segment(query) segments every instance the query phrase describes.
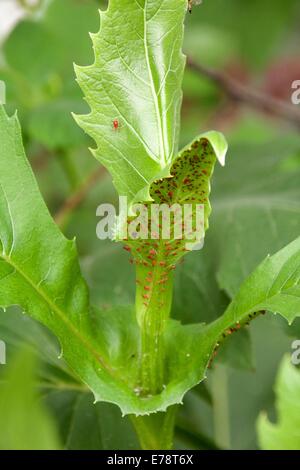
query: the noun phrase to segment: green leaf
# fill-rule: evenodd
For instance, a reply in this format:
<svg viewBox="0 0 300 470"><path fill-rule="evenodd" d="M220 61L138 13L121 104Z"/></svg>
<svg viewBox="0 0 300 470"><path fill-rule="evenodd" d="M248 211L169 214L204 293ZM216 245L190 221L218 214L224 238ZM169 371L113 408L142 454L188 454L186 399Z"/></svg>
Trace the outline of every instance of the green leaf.
<svg viewBox="0 0 300 470"><path fill-rule="evenodd" d="M264 314L268 310L274 313L279 313L291 323L295 318L300 316L300 237L293 242L272 256L268 256L243 283L238 292L222 316L207 327L212 331L220 333L217 344L225 338L233 333L249 322L260 314Z"/></svg>
<svg viewBox="0 0 300 470"><path fill-rule="evenodd" d="M300 193L299 183L300 169L287 169L288 162L299 153L299 138L282 138L265 144L254 144L250 143L231 146L230 157L225 167L220 171L216 168L214 176L214 190L212 196L212 202L213 212L211 218L211 229L208 235L209 239L218 255L216 262L217 279L220 287L232 298L237 292L242 282L269 253L274 253L295 239L300 233L299 203Z"/></svg>
<svg viewBox="0 0 300 470"><path fill-rule="evenodd" d="M208 220L211 210L210 204L208 198L210 194L210 180L212 176L216 160L218 160L222 166L224 166L227 149L227 143L222 133L211 131L197 137L181 151L172 164L170 168L170 176L153 182L150 189L150 193L154 202L161 203L182 203L194 201L205 205L205 228L208 228Z"/></svg>
<svg viewBox="0 0 300 470"><path fill-rule="evenodd" d="M186 11L186 0L136 0L111 0L107 12L101 12L101 22L100 33L91 35L95 54L95 63L87 67L76 67L77 78L91 109L91 114L76 117L77 122L96 142L97 148L93 153L111 172L115 186L120 194L128 196L129 200L149 200L149 186L153 179L161 174L168 175L168 167L177 153L178 147L180 108L182 99L181 86L185 61L181 49L183 38L183 22ZM114 130L113 121L118 121L119 128Z"/></svg>
<svg viewBox="0 0 300 470"><path fill-rule="evenodd" d="M290 359L287 355L282 361L278 374L275 387L277 415L277 424L269 422L266 413L261 413L257 422L257 428L260 445L263 450L300 450L300 444L300 370L291 364Z"/></svg>
<svg viewBox="0 0 300 470"><path fill-rule="evenodd" d="M80 273L74 241L66 240L52 220L41 197L32 173L24 154L19 124L16 116L8 119L2 106L0 112L0 211L1 215L0 238L0 305L4 308L13 305L18 305L26 312L49 328L59 339L65 359L83 382L87 383L98 399L118 403L124 412L135 412L139 407L139 400L132 387L128 387L121 375L122 371L113 370L105 357L107 347L105 333L95 330L94 319L90 311L87 287ZM105 351L99 348L101 343ZM104 327L109 328L107 322Z"/></svg>
<svg viewBox="0 0 300 470"><path fill-rule="evenodd" d="M61 447L53 419L41 404L36 390L35 371L36 362L32 354L27 350L21 350L9 365L6 366L5 377L0 386L0 416L1 422L0 449L5 450L55 450Z"/></svg>

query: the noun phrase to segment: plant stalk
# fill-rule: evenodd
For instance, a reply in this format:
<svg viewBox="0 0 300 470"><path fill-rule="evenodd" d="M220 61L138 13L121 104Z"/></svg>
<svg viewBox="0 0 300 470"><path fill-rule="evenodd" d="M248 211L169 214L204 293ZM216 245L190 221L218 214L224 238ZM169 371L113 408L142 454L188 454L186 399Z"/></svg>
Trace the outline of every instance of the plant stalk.
<svg viewBox="0 0 300 470"><path fill-rule="evenodd" d="M132 422L140 442L141 448L144 450L169 450L173 448L173 440L175 420L177 409L177 405L170 406L166 412L155 413L148 416L131 416Z"/></svg>
<svg viewBox="0 0 300 470"><path fill-rule="evenodd" d="M150 267L142 265L137 265L137 279L136 306L137 320L140 327L141 334L140 349L140 380L141 394L146 395L153 395L159 393L163 390L164 382L164 363L165 355L164 332L166 324L170 314L172 300L173 284L173 272L169 269L164 267L164 261L159 261L159 256L154 266Z"/></svg>

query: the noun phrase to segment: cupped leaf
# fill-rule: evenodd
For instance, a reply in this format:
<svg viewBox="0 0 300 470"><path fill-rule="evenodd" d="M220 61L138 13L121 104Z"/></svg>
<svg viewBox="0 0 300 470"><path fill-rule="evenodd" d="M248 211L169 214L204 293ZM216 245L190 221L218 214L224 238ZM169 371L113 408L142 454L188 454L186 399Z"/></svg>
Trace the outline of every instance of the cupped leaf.
<svg viewBox="0 0 300 470"><path fill-rule="evenodd" d="M100 33L91 35L95 54L95 61L93 65L84 67L76 67L77 80L92 111L89 115L76 116L77 123L96 141L97 148L93 153L111 172L115 186L120 194L134 200L138 193L142 201L149 199L149 185L156 176L162 173L177 154L180 112L182 97L181 86L185 61L181 50L183 38L183 21L186 10L186 0L111 0L106 12L100 12L101 22Z"/></svg>
<svg viewBox="0 0 300 470"><path fill-rule="evenodd" d="M269 421L265 413L261 413L257 423L258 435L261 448L265 450L300 450L300 444L300 370L291 364L289 356L282 360L276 381L275 389L276 397L276 405L278 416L278 421L276 424Z"/></svg>
<svg viewBox="0 0 300 470"><path fill-rule="evenodd" d="M223 135L219 132L211 131L199 136L191 143L182 150L170 166L168 177L155 180L150 186L150 194L152 202L144 206L147 211L145 233L139 228L139 234L134 230L130 230L130 226L141 219L140 212L137 217L129 217L127 222L128 226L126 242L136 264L148 267L160 264L167 269L173 269L182 256L203 241L205 232L209 225L208 220L211 213L211 207L209 199L211 189L210 184L216 160L224 166L227 149L227 144ZM165 213L159 217L157 212L153 217L153 204L160 208L165 207ZM170 226L170 235L166 238L164 232L167 219ZM197 210L202 209L199 224L197 220ZM190 213L185 212L189 205Z"/></svg>

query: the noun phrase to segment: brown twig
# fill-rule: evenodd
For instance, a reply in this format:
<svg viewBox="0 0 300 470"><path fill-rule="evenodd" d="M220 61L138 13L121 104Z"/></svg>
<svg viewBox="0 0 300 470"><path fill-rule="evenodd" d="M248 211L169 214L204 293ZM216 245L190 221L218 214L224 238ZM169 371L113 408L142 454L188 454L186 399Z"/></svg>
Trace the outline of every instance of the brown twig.
<svg viewBox="0 0 300 470"><path fill-rule="evenodd" d="M56 214L54 218L56 223L62 227L69 216L82 202L89 191L103 176L106 172L105 167L99 167L90 174L79 188L68 198L66 200Z"/></svg>
<svg viewBox="0 0 300 470"><path fill-rule="evenodd" d="M194 60L188 57L187 64L190 69L209 78L222 88L229 98L237 102L244 103L253 108L262 112L266 112L271 114L292 124L298 128L300 128L300 113L296 106L290 105L282 101L275 99L268 95L256 90L254 90L232 78L222 72L211 69L193 61Z"/></svg>

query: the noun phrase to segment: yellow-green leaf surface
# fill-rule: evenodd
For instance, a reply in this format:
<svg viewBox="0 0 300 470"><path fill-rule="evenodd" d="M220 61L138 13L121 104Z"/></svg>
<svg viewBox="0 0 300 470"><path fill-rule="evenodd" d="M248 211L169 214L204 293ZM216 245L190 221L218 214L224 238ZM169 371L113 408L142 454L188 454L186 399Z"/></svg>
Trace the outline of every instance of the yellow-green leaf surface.
<svg viewBox="0 0 300 470"><path fill-rule="evenodd" d="M128 196L129 200L135 200L137 193L141 201L149 199L149 185L155 177L161 174L167 174L169 165L177 154L182 93L181 86L185 61L181 50L183 38L183 22L187 4L185 0L110 0L108 10L100 13L100 33L91 35L96 60L93 65L76 67L77 80L91 109L91 114L76 117L77 122L96 141L97 147L94 154L108 169L112 175L115 186L120 194Z"/></svg>
<svg viewBox="0 0 300 470"><path fill-rule="evenodd" d="M260 447L265 450L300 450L300 370L291 364L290 357L286 356L282 361L278 374L275 387L276 399L277 418L276 423L270 422L266 414L261 412L257 424Z"/></svg>

